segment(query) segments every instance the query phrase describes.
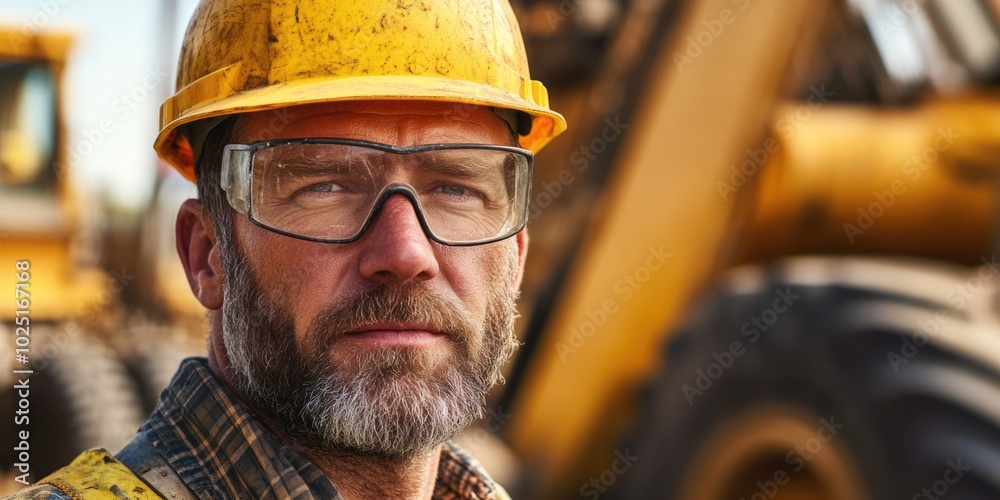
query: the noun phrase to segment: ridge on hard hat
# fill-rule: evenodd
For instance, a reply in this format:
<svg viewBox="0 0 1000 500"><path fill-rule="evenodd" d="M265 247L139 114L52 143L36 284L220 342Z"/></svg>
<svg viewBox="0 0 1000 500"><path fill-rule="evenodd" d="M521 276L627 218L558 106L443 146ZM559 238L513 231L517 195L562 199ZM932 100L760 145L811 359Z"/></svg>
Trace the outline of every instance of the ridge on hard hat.
<svg viewBox="0 0 1000 500"><path fill-rule="evenodd" d="M161 105L160 130L154 146L159 156L194 181L194 147L189 124L215 117L303 104L347 100L394 99L430 100L480 105L523 112L532 118L530 130L521 126L519 145L536 152L567 127L563 117L549 108L547 91L541 82L531 80L521 34L510 5L504 0L311 0L201 0L186 31L178 66L177 92Z"/></svg>

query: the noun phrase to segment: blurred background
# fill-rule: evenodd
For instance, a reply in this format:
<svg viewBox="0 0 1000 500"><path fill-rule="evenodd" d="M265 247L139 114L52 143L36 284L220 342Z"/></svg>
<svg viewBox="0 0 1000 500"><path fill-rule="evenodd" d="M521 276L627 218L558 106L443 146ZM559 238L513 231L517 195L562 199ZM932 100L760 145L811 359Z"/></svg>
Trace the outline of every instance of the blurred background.
<svg viewBox="0 0 1000 500"><path fill-rule="evenodd" d="M543 81L571 128L537 157L530 208L531 243L517 329L524 345L491 399L488 417L460 438L516 498L821 499L1000 498L1000 325L996 301L1000 143L1000 1L970 0L513 0L535 78ZM196 1L0 0L0 290L16 290L15 263L30 260L30 332L14 304L0 306L0 493L18 489L17 431L30 428L30 481L37 481L89 447L120 448L150 412L181 358L203 352L207 326L177 261L172 234L177 207L195 188L158 161L152 149L160 103L172 92L179 43ZM30 337L30 425L13 423L20 399L14 388L21 337Z"/></svg>

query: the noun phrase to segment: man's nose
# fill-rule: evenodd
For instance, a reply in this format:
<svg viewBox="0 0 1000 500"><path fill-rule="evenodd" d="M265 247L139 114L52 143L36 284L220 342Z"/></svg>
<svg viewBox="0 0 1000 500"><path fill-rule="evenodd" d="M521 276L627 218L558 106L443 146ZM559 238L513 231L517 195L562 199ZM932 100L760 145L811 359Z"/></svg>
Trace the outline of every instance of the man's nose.
<svg viewBox="0 0 1000 500"><path fill-rule="evenodd" d="M411 280L423 281L435 277L440 270L431 241L425 234L417 217L415 207L405 195L394 194L387 199L373 222L359 242L364 246L360 261L360 272L366 279L376 282L403 282Z"/></svg>

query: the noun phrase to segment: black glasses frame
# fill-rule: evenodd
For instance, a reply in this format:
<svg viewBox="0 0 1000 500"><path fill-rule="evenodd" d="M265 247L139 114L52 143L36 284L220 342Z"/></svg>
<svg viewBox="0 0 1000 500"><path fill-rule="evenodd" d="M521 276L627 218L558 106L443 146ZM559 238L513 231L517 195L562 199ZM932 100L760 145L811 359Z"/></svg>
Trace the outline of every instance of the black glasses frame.
<svg viewBox="0 0 1000 500"><path fill-rule="evenodd" d="M299 138L259 141L246 144L230 144L225 146L220 184L233 208L246 216L255 225L276 233L303 240L322 243L348 243L356 241L364 235L380 212L387 199L394 194L401 194L410 200L424 234L432 241L447 246L476 246L504 240L523 230L527 223L533 171L533 153L529 150L517 147L489 144L463 143L442 143L408 146L399 146L362 140L327 138ZM417 195L410 185L403 183L391 183L382 189L360 229L354 236L339 239L317 238L300 235L269 226L253 217L252 179L254 154L258 151L272 147L301 144L327 144L363 147L395 154L405 154L454 149L473 149L501 151L516 154L526 159L527 167L526 193L519 212L521 221L518 225L503 233L486 239L467 241L451 241L440 238L433 234L426 220Z"/></svg>

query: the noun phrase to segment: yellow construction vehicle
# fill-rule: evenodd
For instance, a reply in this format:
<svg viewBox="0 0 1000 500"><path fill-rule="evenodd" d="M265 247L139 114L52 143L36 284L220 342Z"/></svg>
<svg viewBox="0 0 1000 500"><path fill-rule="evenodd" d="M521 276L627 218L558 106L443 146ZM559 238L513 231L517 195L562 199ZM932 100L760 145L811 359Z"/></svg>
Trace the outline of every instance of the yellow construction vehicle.
<svg viewBox="0 0 1000 500"><path fill-rule="evenodd" d="M0 249L0 264L6 269L14 269L17 261L32 258L34 269L29 269L31 289L36 292L31 298L31 317L40 322L57 320L77 315L76 306L93 298L104 285L102 273L71 267L76 259L71 255L72 241L80 223L67 177L71 172L60 152L65 151L64 136L58 116L60 103L60 83L71 39L67 35L28 36L14 29L0 33L0 62L3 66L2 80L4 101L0 118L3 148L0 154L0 187L3 191L3 245ZM13 273L5 272L0 279L0 286L13 291L16 279ZM11 323L15 317L13 308L5 307L0 310L0 318Z"/></svg>
<svg viewBox="0 0 1000 500"><path fill-rule="evenodd" d="M999 267L994 248L1000 144L1000 42L995 1L834 0L795 2L772 0L656 0L620 2L598 1L525 1L517 5L535 75L550 86L554 108L564 112L572 128L539 156L532 196L532 246L522 308L524 346L497 404L507 418L497 427L527 470L511 493L524 498L831 499L921 498L947 492L955 498L997 498L1000 487L1000 334L993 301Z"/></svg>
<svg viewBox="0 0 1000 500"><path fill-rule="evenodd" d="M517 498L854 499L911 498L997 498L1000 491L1000 332L993 303L998 265L994 252L1000 141L1000 43L995 4L984 0L522 0L514 2L535 73L549 87L554 109L564 113L571 128L537 157L531 204L531 248L521 304L523 346L483 427L509 444L506 475L495 462L486 464ZM10 126L12 103L24 103L24 64L50 75L49 102L57 102L64 50L42 50L51 39L39 35L18 52L3 44L9 34L0 31L0 83L0 106L0 140L4 160L0 204L42 192L50 214L72 206L66 179L36 165L67 162L58 104L54 106L50 142L24 135L29 125ZM71 257L68 222L34 240L13 226L0 227L0 286L15 290L5 271L29 254L38 321L60 332L81 303L108 284L108 274L87 278ZM494 442L475 430L465 437L477 456ZM3 210L2 224L14 224L26 200ZM168 303L175 316L191 316L189 304ZM28 190L30 172L42 172L40 189ZM186 285L157 286L176 297ZM12 332L15 316L1 316Z"/></svg>
<svg viewBox="0 0 1000 500"><path fill-rule="evenodd" d="M31 483L72 459L80 448L123 444L143 418L137 398L125 368L113 354L109 340L120 293L135 278L126 270L107 272L84 260L80 236L84 223L72 185L75 174L63 118L63 76L72 39L68 34L36 33L21 27L0 28L0 270L0 289L6 298L0 309L0 356L0 413L5 415L0 438L0 469L10 480L0 485L0 490Z"/></svg>

